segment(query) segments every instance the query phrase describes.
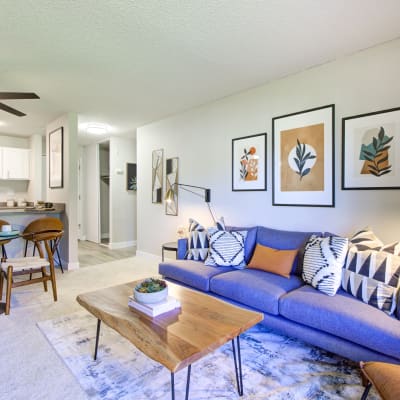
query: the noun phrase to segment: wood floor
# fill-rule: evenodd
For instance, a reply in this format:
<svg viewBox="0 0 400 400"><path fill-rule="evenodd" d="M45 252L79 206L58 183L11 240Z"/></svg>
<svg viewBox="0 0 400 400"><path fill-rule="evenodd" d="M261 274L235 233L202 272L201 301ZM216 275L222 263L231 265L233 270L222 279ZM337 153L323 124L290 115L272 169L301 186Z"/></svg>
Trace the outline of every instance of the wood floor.
<svg viewBox="0 0 400 400"><path fill-rule="evenodd" d="M78 241L78 256L80 267L85 267L93 265L96 265L116 260L131 257L136 255L136 246L128 247L127 248L111 250L105 246L88 241Z"/></svg>

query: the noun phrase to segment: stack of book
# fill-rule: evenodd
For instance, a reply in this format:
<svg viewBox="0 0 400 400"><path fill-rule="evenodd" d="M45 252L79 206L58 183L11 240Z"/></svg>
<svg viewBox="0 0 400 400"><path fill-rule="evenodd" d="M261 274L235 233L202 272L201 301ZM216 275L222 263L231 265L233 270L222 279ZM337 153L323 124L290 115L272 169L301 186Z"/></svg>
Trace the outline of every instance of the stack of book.
<svg viewBox="0 0 400 400"><path fill-rule="evenodd" d="M180 308L180 302L172 296L168 296L164 301L156 303L142 303L137 301L133 296L129 296L128 305L129 307L141 312L151 317L155 317L161 314L171 311L175 309Z"/></svg>

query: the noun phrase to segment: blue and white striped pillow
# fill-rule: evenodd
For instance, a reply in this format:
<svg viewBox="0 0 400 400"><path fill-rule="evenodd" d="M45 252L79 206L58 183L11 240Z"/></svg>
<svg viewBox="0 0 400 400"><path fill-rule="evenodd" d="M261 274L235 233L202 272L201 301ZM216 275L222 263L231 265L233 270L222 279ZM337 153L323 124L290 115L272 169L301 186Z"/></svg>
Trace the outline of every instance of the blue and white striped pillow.
<svg viewBox="0 0 400 400"><path fill-rule="evenodd" d="M308 240L305 246L302 277L304 281L324 293L330 296L334 296L339 288L341 284L343 266L345 261L348 248L348 239L336 236L320 237L312 235Z"/></svg>
<svg viewBox="0 0 400 400"><path fill-rule="evenodd" d="M209 254L205 262L205 265L214 266L232 266L238 268L242 268L245 266L244 255L244 245L248 231L238 231L230 232L218 229L214 227L208 229L209 239Z"/></svg>

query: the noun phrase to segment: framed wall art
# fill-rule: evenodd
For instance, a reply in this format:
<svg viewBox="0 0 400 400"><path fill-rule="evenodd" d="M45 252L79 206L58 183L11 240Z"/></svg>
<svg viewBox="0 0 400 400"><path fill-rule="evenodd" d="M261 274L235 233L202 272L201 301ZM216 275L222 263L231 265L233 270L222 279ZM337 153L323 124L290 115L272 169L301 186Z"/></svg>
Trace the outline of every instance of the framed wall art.
<svg viewBox="0 0 400 400"><path fill-rule="evenodd" d="M334 104L272 118L273 130L273 206L301 206L334 207Z"/></svg>
<svg viewBox="0 0 400 400"><path fill-rule="evenodd" d="M348 117L342 119L342 189L345 190L355 189L359 190L372 189L400 189L400 107Z"/></svg>
<svg viewBox="0 0 400 400"><path fill-rule="evenodd" d="M166 192L168 197L168 201L166 201L165 207L165 211L166 215L170 215L177 216L178 214L178 192L177 188L178 180L178 168L179 160L176 156L175 158L170 158L166 160Z"/></svg>
<svg viewBox="0 0 400 400"><path fill-rule="evenodd" d="M266 191L266 133L262 133L254 135L238 138L232 140L232 191Z"/></svg>
<svg viewBox="0 0 400 400"><path fill-rule="evenodd" d="M63 126L49 133L49 188L63 188Z"/></svg>
<svg viewBox="0 0 400 400"><path fill-rule="evenodd" d="M162 149L152 151L152 203L162 203L163 176L163 149Z"/></svg>
<svg viewBox="0 0 400 400"><path fill-rule="evenodd" d="M126 190L131 191L136 191L137 189L137 167L136 163L127 163L126 166L126 175L127 179L126 184Z"/></svg>

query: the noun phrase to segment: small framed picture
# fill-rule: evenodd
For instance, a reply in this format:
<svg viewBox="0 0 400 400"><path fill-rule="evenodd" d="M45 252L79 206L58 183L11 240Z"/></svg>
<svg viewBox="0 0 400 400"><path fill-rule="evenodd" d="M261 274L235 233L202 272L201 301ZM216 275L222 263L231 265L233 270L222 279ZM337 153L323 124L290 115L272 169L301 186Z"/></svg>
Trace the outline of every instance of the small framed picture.
<svg viewBox="0 0 400 400"><path fill-rule="evenodd" d="M354 189L359 190L400 189L400 107L348 117L342 119L342 190L348 190Z"/></svg>
<svg viewBox="0 0 400 400"><path fill-rule="evenodd" d="M273 205L280 206L301 206L334 207L334 104L272 118L273 128Z"/></svg>
<svg viewBox="0 0 400 400"><path fill-rule="evenodd" d="M266 133L262 133L249 136L238 138L232 140L232 191L265 191L267 182L266 179L266 156L267 152L266 145Z"/></svg>
<svg viewBox="0 0 400 400"><path fill-rule="evenodd" d="M126 173L127 179L126 186L126 190L131 191L136 191L137 189L137 167L136 163L127 163L126 166Z"/></svg>

